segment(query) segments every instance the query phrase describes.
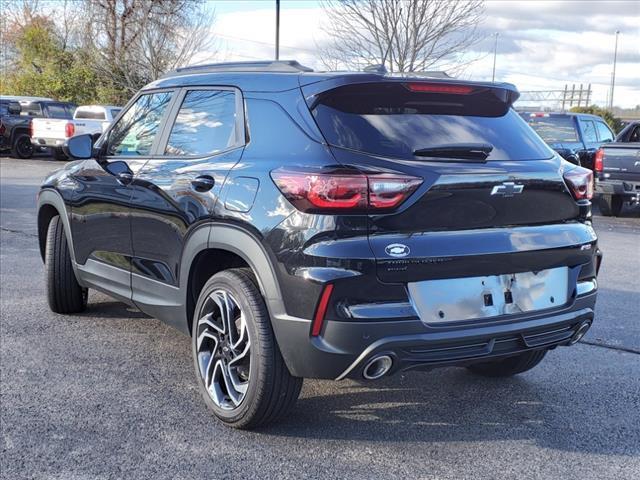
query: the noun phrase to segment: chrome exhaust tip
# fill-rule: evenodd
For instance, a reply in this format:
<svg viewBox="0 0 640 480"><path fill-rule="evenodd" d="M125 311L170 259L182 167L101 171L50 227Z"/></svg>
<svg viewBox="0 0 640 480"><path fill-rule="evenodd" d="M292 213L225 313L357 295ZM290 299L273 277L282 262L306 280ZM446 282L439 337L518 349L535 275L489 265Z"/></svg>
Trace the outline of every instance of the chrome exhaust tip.
<svg viewBox="0 0 640 480"><path fill-rule="evenodd" d="M571 338L569 345L572 345L580 341L585 335L589 329L591 325L591 321L583 321L579 326Z"/></svg>
<svg viewBox="0 0 640 480"><path fill-rule="evenodd" d="M388 373L391 368L393 364L392 358L388 355L380 355L370 360L365 366L363 370L363 377L368 380L373 380L378 379Z"/></svg>

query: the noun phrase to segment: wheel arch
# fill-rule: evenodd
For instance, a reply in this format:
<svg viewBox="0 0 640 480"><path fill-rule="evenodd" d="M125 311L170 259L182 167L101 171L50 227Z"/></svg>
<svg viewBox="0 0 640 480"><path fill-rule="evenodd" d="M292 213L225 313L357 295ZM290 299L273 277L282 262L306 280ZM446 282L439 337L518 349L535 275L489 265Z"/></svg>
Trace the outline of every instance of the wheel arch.
<svg viewBox="0 0 640 480"><path fill-rule="evenodd" d="M251 269L256 279L258 288L264 299L273 322L274 316L283 314L285 310L280 289L276 275L275 268L263 246L255 236L244 229L234 225L209 225L208 230L208 236L206 244L202 241L202 232L192 236L185 247L181 270L182 286L184 290L184 300L186 327L185 331L191 333L191 325L195 303L202 287L211 275L228 268L247 267Z"/></svg>
<svg viewBox="0 0 640 480"><path fill-rule="evenodd" d="M61 196L55 190L47 189L40 192L38 200L37 222L39 247L42 260L44 261L46 244L47 232L48 227L53 217L57 215L61 218L65 232L73 265L75 270L75 256L69 220L65 203Z"/></svg>

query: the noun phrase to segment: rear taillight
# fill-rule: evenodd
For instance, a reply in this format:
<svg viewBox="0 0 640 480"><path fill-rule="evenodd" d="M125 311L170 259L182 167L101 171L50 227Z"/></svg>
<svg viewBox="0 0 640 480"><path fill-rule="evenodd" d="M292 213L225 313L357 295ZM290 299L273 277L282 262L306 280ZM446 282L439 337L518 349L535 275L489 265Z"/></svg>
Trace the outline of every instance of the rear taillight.
<svg viewBox="0 0 640 480"><path fill-rule="evenodd" d="M5 131L6 131L6 127L5 126L0 119L0 135L4 135Z"/></svg>
<svg viewBox="0 0 640 480"><path fill-rule="evenodd" d="M28 126L29 132L29 136L32 137L33 137L33 122L34 121L30 120Z"/></svg>
<svg viewBox="0 0 640 480"><path fill-rule="evenodd" d="M577 200L581 200L585 199L588 200L592 199L594 191L594 180L593 173L591 170L581 167L576 167L572 169L565 171L563 175L564 179L568 186L573 196Z"/></svg>
<svg viewBox="0 0 640 480"><path fill-rule="evenodd" d="M68 138L72 137L74 135L75 131L75 125L71 122L67 122L65 126L65 136Z"/></svg>
<svg viewBox="0 0 640 480"><path fill-rule="evenodd" d="M408 89L413 92L436 93L466 95L471 93L475 90L472 86L458 85L453 85L439 84L415 82L405 84Z"/></svg>
<svg viewBox="0 0 640 480"><path fill-rule="evenodd" d="M597 172L602 172L603 170L603 164L604 152L603 148L599 148L596 152L594 158L594 170Z"/></svg>
<svg viewBox="0 0 640 480"><path fill-rule="evenodd" d="M341 211L347 210L351 211L364 212L368 210L384 210L398 207L422 183L422 179L408 175L390 174L329 173L331 174L298 172L283 170L275 170L271 175L276 185L286 198L299 210L304 212Z"/></svg>

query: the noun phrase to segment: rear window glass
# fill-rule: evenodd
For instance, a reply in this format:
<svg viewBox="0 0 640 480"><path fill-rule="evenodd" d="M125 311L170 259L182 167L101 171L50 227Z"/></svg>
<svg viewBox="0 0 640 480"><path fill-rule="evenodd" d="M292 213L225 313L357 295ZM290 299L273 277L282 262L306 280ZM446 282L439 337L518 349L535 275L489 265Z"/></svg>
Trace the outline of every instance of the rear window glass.
<svg viewBox="0 0 640 480"><path fill-rule="evenodd" d="M21 115L26 116L42 116L42 111L40 103L21 103Z"/></svg>
<svg viewBox="0 0 640 480"><path fill-rule="evenodd" d="M314 117L327 142L332 145L378 155L407 159L418 159L413 152L418 150L443 145L489 143L494 147L487 160L523 160L549 158L554 154L512 109L486 89L476 94L467 95L417 92L410 91L401 84L358 84L340 87L320 95L311 106Z"/></svg>
<svg viewBox="0 0 640 480"><path fill-rule="evenodd" d="M524 117L527 122L546 143L564 143L579 142L578 134L572 117L566 116L534 116Z"/></svg>
<svg viewBox="0 0 640 480"><path fill-rule="evenodd" d="M78 109L75 114L75 118L80 119L105 120L106 117L105 112L101 111L84 110Z"/></svg>

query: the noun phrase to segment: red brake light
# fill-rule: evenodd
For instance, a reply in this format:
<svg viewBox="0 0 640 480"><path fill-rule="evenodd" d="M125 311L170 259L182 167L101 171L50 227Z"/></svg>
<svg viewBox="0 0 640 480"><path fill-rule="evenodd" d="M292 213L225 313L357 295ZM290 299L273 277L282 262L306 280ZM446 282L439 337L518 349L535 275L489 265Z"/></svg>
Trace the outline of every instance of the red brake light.
<svg viewBox="0 0 640 480"><path fill-rule="evenodd" d="M31 119L29 122L29 127L28 125L29 131L29 136L32 137L33 137L33 123Z"/></svg>
<svg viewBox="0 0 640 480"><path fill-rule="evenodd" d="M465 95L473 92L474 88L470 86L460 85L437 84L416 82L406 84L408 89L414 92L436 93Z"/></svg>
<svg viewBox="0 0 640 480"><path fill-rule="evenodd" d="M6 131L6 127L5 127L0 118L0 135L4 135L5 131Z"/></svg>
<svg viewBox="0 0 640 480"><path fill-rule="evenodd" d="M406 175L389 174L375 175L340 173L323 174L275 170L271 175L276 185L286 198L298 209L305 212L350 210L363 212L369 209L390 209L398 206L422 183L422 179Z"/></svg>
<svg viewBox="0 0 640 480"><path fill-rule="evenodd" d="M594 161L594 170L597 172L602 172L603 170L603 164L604 152L603 148L599 148L596 152L595 154Z"/></svg>
<svg viewBox="0 0 640 480"><path fill-rule="evenodd" d="M316 311L312 325L311 335L316 336L320 335L324 321L328 304L333 288L333 284L326 284L322 292Z"/></svg>
<svg viewBox="0 0 640 480"><path fill-rule="evenodd" d="M563 177L570 189L573 196L576 200L581 200L585 199L588 200L592 199L594 191L594 180L593 173L591 170L581 167L576 167L563 173Z"/></svg>
<svg viewBox="0 0 640 480"><path fill-rule="evenodd" d="M67 122L65 126L65 136L68 138L72 137L74 135L75 131L75 125L71 122Z"/></svg>

